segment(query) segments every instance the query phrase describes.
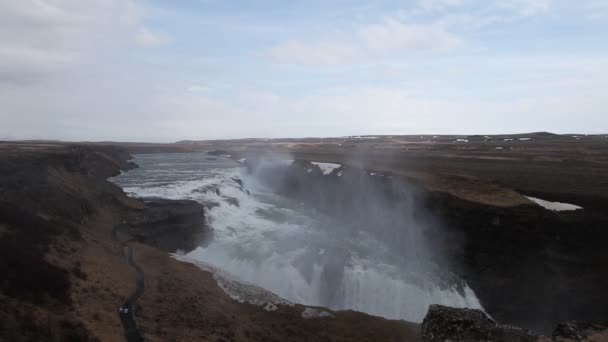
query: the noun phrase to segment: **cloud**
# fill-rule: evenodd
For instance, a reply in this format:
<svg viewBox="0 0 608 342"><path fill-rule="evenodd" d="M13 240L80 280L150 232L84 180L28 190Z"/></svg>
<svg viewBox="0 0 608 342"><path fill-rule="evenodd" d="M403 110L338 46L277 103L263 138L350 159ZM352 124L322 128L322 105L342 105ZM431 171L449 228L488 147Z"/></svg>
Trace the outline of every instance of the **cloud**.
<svg viewBox="0 0 608 342"><path fill-rule="evenodd" d="M461 6L467 2L467 0L420 0L418 4L419 9L426 12L439 12L444 11L452 7Z"/></svg>
<svg viewBox="0 0 608 342"><path fill-rule="evenodd" d="M499 9L505 10L512 11L522 16L531 16L540 14L546 12L551 8L553 4L553 0L503 0L494 2L494 8Z"/></svg>
<svg viewBox="0 0 608 342"><path fill-rule="evenodd" d="M591 0L587 2L586 6L586 10L587 10L589 14L589 18L595 20L601 19L607 16L608 16L608 1L602 0Z"/></svg>
<svg viewBox="0 0 608 342"><path fill-rule="evenodd" d="M154 31L145 27L140 27L137 31L135 35L135 40L137 44L143 47L160 47L168 45L173 42L173 37L166 33L158 31Z"/></svg>
<svg viewBox="0 0 608 342"><path fill-rule="evenodd" d="M368 60L398 55L405 56L415 53L426 52L439 52L454 49L462 43L462 39L453 33L449 32L442 23L418 24L407 24L389 16L381 23L362 26L355 30L354 34L349 35L343 34L338 37L306 40L287 40L279 43L270 50L270 55L278 62L318 66L324 66L354 63Z"/></svg>
<svg viewBox="0 0 608 342"><path fill-rule="evenodd" d="M135 42L148 46L162 45L170 40L168 35L152 31L144 27L142 23L147 11L139 2L132 0L39 0L35 1L15 0L5 0L0 2L0 22L2 26L0 33L0 83L27 84L40 81L86 62L104 50L128 46L133 43L131 37L135 37Z"/></svg>

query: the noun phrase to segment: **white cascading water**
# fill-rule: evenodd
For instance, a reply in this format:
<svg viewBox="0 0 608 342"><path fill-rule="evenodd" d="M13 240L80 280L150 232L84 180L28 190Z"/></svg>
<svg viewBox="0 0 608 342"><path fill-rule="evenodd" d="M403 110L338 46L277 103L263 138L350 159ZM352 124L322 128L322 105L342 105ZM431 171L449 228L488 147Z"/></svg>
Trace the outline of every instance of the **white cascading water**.
<svg viewBox="0 0 608 342"><path fill-rule="evenodd" d="M398 253L368 232L363 231L355 234L345 225L297 202L274 193L246 171L240 164L224 157L210 157L203 153L137 155L135 161L140 168L113 178L126 192L138 197L160 197L172 199L192 199L206 204L208 221L214 231L213 238L205 247L199 247L186 256L221 268L243 280L260 286L292 302L329 307L335 309L352 309L390 318L421 322L430 304L441 304L458 307L482 308L472 290L463 282L447 272L431 267L422 267L424 260L401 260L395 257ZM243 180L242 188L237 179Z"/></svg>

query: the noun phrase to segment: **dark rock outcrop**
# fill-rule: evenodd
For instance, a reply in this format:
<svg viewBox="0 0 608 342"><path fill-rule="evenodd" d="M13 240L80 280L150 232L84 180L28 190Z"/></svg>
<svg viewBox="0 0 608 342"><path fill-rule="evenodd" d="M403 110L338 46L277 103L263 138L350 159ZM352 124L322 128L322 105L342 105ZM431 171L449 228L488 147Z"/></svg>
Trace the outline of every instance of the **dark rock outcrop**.
<svg viewBox="0 0 608 342"><path fill-rule="evenodd" d="M563 340L580 341L592 340L597 341L604 341L608 340L608 325L595 324L587 322L573 321L559 323L553 333L553 338L559 341Z"/></svg>
<svg viewBox="0 0 608 342"><path fill-rule="evenodd" d="M483 311L475 309L461 309L437 305L431 305L421 327L422 331L422 337L424 341L523 341L537 341L539 336L529 331L514 327L498 325L495 321L488 317Z"/></svg>
<svg viewBox="0 0 608 342"><path fill-rule="evenodd" d="M136 240L169 252L183 251L188 252L201 245L210 238L211 232L205 224L204 207L200 203L190 200L172 200L157 198L147 198L143 200L145 206L142 210L132 212L126 224L122 227L125 232L133 236Z"/></svg>
<svg viewBox="0 0 608 342"><path fill-rule="evenodd" d="M487 312L500 322L521 326L548 334L558 322L571 320L596 321L608 318L608 307L596 303L606 303L608 299L608 273L604 270L608 262L608 253L605 245L608 240L608 216L592 209L576 212L557 213L532 205L509 207L498 207L466 201L442 193L431 193L428 198L426 210L442 221L442 231L428 239L446 247L444 251L451 261L451 268L464 278L477 295Z"/></svg>

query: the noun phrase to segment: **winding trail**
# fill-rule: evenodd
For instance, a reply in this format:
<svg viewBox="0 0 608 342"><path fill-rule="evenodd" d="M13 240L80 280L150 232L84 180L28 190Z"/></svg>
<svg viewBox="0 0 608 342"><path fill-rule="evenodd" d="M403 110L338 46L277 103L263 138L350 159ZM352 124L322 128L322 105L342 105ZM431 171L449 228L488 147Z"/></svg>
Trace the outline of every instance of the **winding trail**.
<svg viewBox="0 0 608 342"><path fill-rule="evenodd" d="M133 251L126 241L119 241L117 230L125 225L118 225L114 227L112 234L114 239L122 245L124 260L135 271L136 275L135 281L136 289L120 307L129 309L127 314L119 312L119 315L123 325L125 337L128 342L142 342L144 340L139 331L133 315L133 307L141 296L145 290L144 275L142 270L133 260Z"/></svg>

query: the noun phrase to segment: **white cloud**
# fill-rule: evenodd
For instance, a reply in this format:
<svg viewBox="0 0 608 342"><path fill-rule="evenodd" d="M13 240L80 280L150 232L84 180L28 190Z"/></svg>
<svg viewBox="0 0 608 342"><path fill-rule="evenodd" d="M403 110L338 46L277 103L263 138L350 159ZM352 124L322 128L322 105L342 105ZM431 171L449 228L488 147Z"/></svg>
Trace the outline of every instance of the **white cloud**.
<svg viewBox="0 0 608 342"><path fill-rule="evenodd" d="M270 50L270 55L279 62L309 65L319 65L323 66L345 64L367 60L371 58L394 57L396 53L404 57L411 53L445 51L453 49L462 43L462 38L448 31L446 27L440 23L420 24L406 24L394 18L386 18L382 23L362 26L355 30L354 34L348 35L344 34L334 38L320 38L312 40L289 40L279 43Z"/></svg>
<svg viewBox="0 0 608 342"><path fill-rule="evenodd" d="M512 11L522 16L531 16L540 14L549 11L553 4L553 0L501 0L499 1L495 1L493 7L497 9Z"/></svg>
<svg viewBox="0 0 608 342"><path fill-rule="evenodd" d="M145 27L140 27L137 31L135 35L135 40L137 44L143 47L159 47L171 44L173 41L173 37L168 34L164 32L156 31L149 29Z"/></svg>
<svg viewBox="0 0 608 342"><path fill-rule="evenodd" d="M25 0L2 0L0 4L0 22L2 26L0 33L0 83L14 83L21 84L34 82L86 62L105 49L128 46L132 36L138 42L147 45L158 45L169 40L167 35L151 31L141 26L146 9L136 0L39 0L35 1Z"/></svg>
<svg viewBox="0 0 608 342"><path fill-rule="evenodd" d="M587 10L589 14L589 18L596 20L604 18L608 15L608 1L604 0L589 0L586 5L586 10Z"/></svg>
<svg viewBox="0 0 608 342"><path fill-rule="evenodd" d="M431 12L439 11L444 11L452 7L460 6L466 3L466 0L420 0L418 6L422 11Z"/></svg>
<svg viewBox="0 0 608 342"><path fill-rule="evenodd" d="M361 28L359 32L359 37L364 46L372 53L378 54L396 52L439 51L451 50L461 44L462 39L456 35L447 31L446 27L440 23L424 24L406 24L391 18L387 18L383 24L371 25Z"/></svg>

